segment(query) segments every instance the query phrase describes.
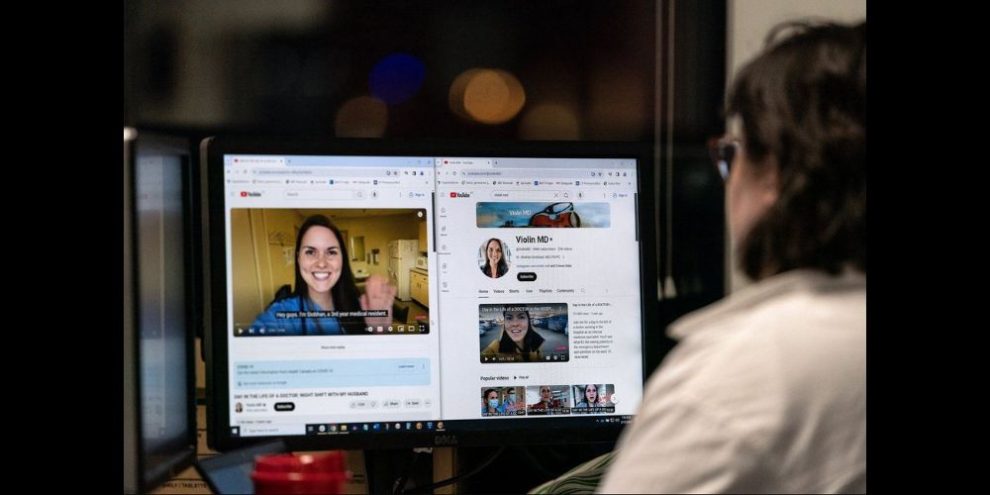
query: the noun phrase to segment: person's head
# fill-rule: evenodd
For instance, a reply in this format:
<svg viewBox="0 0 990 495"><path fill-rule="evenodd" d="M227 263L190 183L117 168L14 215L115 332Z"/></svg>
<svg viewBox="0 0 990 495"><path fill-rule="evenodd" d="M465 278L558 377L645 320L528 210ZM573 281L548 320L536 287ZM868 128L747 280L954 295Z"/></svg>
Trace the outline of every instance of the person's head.
<svg viewBox="0 0 990 495"><path fill-rule="evenodd" d="M515 353L517 349L523 353L522 357L523 361L530 361L529 353L540 349L545 339L534 330L528 310L510 307L503 311L503 329L499 345L499 353Z"/></svg>
<svg viewBox="0 0 990 495"><path fill-rule="evenodd" d="M498 399L499 395L497 390L493 389L486 389L484 393L484 404L489 407L494 408L498 407Z"/></svg>
<svg viewBox="0 0 990 495"><path fill-rule="evenodd" d="M321 294L330 293L336 310L341 311L357 310L357 291L350 268L348 254L339 230L325 215L313 215L305 219L297 234L295 254L296 260L294 294L303 295L315 300Z"/></svg>
<svg viewBox="0 0 990 495"><path fill-rule="evenodd" d="M503 320L504 332L508 335L511 340L521 347L527 334L531 328L531 323L528 311L523 310L521 311L507 311L503 312Z"/></svg>
<svg viewBox="0 0 990 495"><path fill-rule="evenodd" d="M511 388L507 390L505 402L508 403L515 403L517 399L515 389Z"/></svg>
<svg viewBox="0 0 990 495"><path fill-rule="evenodd" d="M540 398L541 402L550 402L552 397L552 392L549 386L540 386L539 392L540 394Z"/></svg>
<svg viewBox="0 0 990 495"><path fill-rule="evenodd" d="M485 243L485 265L488 270L494 265L497 269L497 273L502 273L509 268L505 259L503 244L500 239L492 238Z"/></svg>
<svg viewBox="0 0 990 495"><path fill-rule="evenodd" d="M585 401L588 403L594 403L598 401L598 386L594 384L588 384L585 386L584 393Z"/></svg>
<svg viewBox="0 0 990 495"><path fill-rule="evenodd" d="M735 141L726 197L729 225L742 271L755 280L797 268L816 268L834 274L849 266L866 272L865 248L866 168L865 140L866 74L866 25L848 26L826 24L788 23L773 30L767 40L775 40L782 31L790 34L771 43L763 53L741 69L728 91L726 110L730 124L728 139Z"/></svg>

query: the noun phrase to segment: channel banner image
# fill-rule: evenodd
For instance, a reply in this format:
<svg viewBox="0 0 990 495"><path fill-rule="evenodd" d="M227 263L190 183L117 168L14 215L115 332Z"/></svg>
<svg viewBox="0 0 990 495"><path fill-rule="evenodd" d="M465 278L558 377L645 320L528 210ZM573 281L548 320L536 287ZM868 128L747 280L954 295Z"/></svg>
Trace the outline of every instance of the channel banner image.
<svg viewBox="0 0 990 495"><path fill-rule="evenodd" d="M610 228L610 203L598 202L488 202L478 202L476 208L477 227L482 228Z"/></svg>
<svg viewBox="0 0 990 495"><path fill-rule="evenodd" d="M569 361L568 308L567 303L533 303L529 304L485 304L479 305L480 358L482 363L543 362L557 363Z"/></svg>

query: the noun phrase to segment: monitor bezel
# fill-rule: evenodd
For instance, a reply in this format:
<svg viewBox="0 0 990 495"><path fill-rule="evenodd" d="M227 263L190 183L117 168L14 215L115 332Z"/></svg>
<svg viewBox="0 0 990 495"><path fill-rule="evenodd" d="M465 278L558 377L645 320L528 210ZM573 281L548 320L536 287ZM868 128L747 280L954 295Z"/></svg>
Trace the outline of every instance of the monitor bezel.
<svg viewBox="0 0 990 495"><path fill-rule="evenodd" d="M125 484L129 478L140 493L149 492L193 464L196 458L198 429L196 407L195 330L197 322L190 302L197 295L189 289L200 275L188 262L197 246L193 245L192 222L195 200L191 195L194 176L192 156L189 139L125 127L124 148L124 239L125 323L124 327L125 405L125 447L130 441L135 459L125 459ZM142 358L139 322L141 312L139 263L140 249L137 203L136 170L140 157L147 152L167 154L180 157L182 192L183 229L182 236L184 249L183 278L186 297L185 321L186 327L184 348L186 359L186 431L180 438L169 443L170 453L159 465L152 467L148 465L142 419L142 383L140 377Z"/></svg>
<svg viewBox="0 0 990 495"><path fill-rule="evenodd" d="M659 188L653 144L648 142L583 142L549 141L517 142L446 140L311 139L247 136L224 136L204 138L200 146L203 203L202 216L204 251L204 345L208 360L206 369L207 399L207 441L210 448L223 451L281 438L292 450L349 449L386 449L433 446L470 446L614 442L624 426L623 422L593 424L591 429L585 417L556 418L552 422L541 418L524 418L501 422L482 419L453 421L457 428L443 431L410 431L348 435L239 437L230 436L227 339L226 256L225 235L224 154L318 155L514 157L555 158L630 158L636 160L638 180L637 200L637 234L639 238L643 361L643 384L663 357L658 309L657 205L655 201Z"/></svg>

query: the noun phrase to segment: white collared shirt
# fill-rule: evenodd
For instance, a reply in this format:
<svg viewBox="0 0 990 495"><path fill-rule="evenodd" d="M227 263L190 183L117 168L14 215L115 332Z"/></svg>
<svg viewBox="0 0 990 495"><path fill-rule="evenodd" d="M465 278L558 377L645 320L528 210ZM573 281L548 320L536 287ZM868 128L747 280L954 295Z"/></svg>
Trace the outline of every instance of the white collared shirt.
<svg viewBox="0 0 990 495"><path fill-rule="evenodd" d="M680 342L646 384L643 403L618 442L615 459L598 490L604 493L787 492L793 493L864 492L866 488L866 278L862 273L848 272L837 278L812 270L794 270L758 282L711 306L681 318L670 327L670 335Z"/></svg>

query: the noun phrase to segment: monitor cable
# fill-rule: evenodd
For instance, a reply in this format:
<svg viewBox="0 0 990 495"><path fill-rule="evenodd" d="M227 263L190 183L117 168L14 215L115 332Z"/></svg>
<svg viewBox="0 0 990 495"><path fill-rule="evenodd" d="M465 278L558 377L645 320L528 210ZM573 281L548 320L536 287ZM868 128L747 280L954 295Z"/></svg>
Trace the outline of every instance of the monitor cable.
<svg viewBox="0 0 990 495"><path fill-rule="evenodd" d="M399 491L392 491L396 495L401 495L407 492L411 494L420 493L429 493L438 488L460 482L477 474L488 466L506 450L506 446L502 446L490 456L476 467L467 473L436 482L432 484L419 487L413 487L406 491L403 487L405 480L401 478L395 482ZM407 470L403 475L407 478L411 470ZM410 464L415 462L415 457Z"/></svg>
<svg viewBox="0 0 990 495"><path fill-rule="evenodd" d="M392 486L391 495L399 495L403 493L405 488L404 488L414 470L416 463L422 454L432 454L433 448L416 448L412 450L411 457L400 475L395 481Z"/></svg>

